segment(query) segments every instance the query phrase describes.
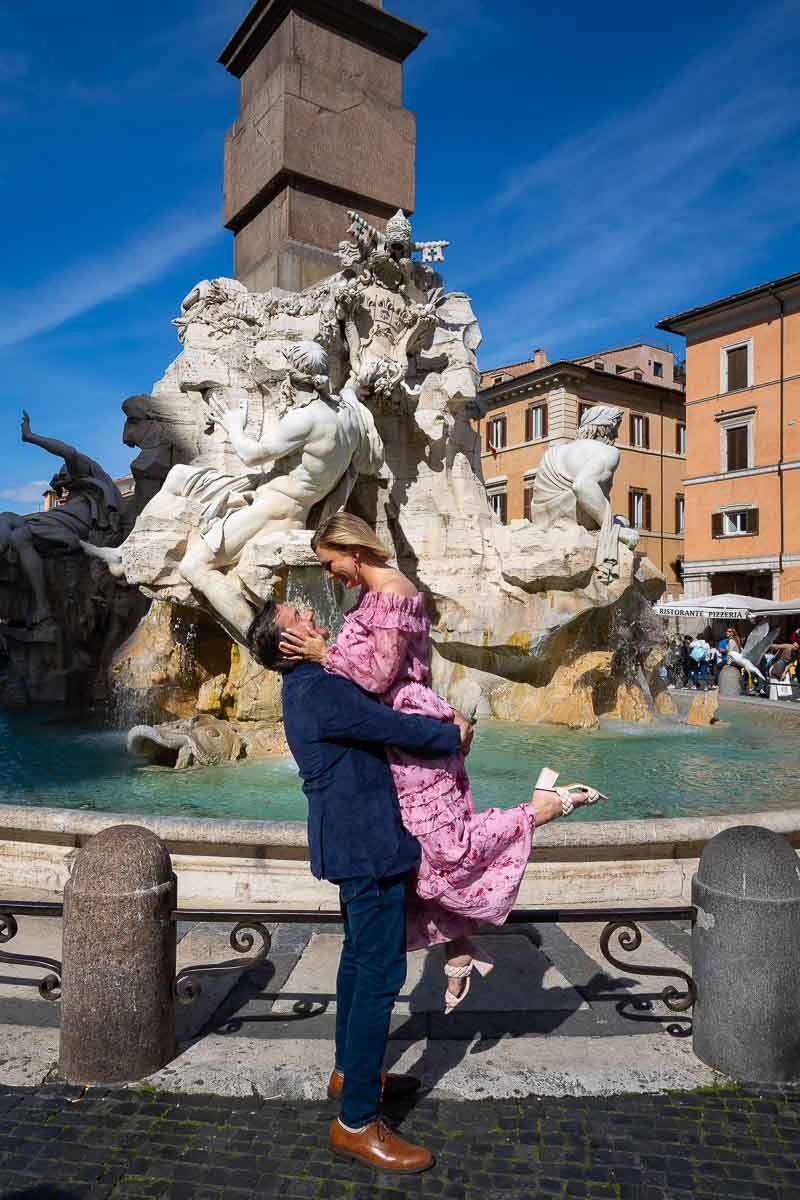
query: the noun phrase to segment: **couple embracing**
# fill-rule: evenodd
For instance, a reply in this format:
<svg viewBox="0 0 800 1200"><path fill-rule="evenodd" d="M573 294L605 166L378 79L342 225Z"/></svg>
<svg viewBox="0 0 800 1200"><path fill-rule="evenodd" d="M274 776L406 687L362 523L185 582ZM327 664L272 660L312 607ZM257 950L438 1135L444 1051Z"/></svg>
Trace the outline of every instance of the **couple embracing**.
<svg viewBox="0 0 800 1200"><path fill-rule="evenodd" d="M381 1102L410 1097L420 1084L413 1077L381 1073L392 1008L406 978L406 952L442 944L445 950L444 1009L451 1013L469 991L473 970L487 975L494 963L471 939L482 922L502 926L515 902L536 827L599 798L599 793L582 785L558 789L554 770L542 770L530 800L512 809L475 812L464 762L473 737L470 723L429 688L429 625L423 596L400 571L389 565L391 554L367 523L352 515L338 512L317 530L311 545L329 576L362 593L333 645L307 612L269 601L250 626L247 642L257 662L283 674L283 711L287 740L299 767L309 807L309 847L312 873L338 884L345 934L337 979L336 1058L327 1094L341 1101L340 1116L331 1126L331 1151L397 1173L419 1173L433 1164L428 1151L403 1140L381 1121Z"/></svg>

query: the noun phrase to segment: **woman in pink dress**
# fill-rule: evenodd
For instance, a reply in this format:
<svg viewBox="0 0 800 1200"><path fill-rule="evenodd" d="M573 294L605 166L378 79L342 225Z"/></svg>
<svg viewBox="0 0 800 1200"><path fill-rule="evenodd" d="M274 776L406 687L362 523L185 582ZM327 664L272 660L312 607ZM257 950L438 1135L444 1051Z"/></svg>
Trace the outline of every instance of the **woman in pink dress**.
<svg viewBox="0 0 800 1200"><path fill-rule="evenodd" d="M446 759L420 760L401 750L389 749L388 755L405 828L418 839L423 850L414 893L408 897L408 948L412 950L444 943L447 961L446 1010L451 1011L467 993L473 968L485 976L494 964L469 939L481 923L503 925L515 903L536 827L601 797L598 792L583 785L556 789L557 773L543 769L530 801L513 808L475 812L462 751ZM365 521L342 512L324 522L311 543L328 576L362 592L333 645L319 638L285 632L280 647L286 659L319 661L327 671L346 677L396 711L454 721L454 710L429 687L429 624L423 596L401 572L387 564L391 555Z"/></svg>

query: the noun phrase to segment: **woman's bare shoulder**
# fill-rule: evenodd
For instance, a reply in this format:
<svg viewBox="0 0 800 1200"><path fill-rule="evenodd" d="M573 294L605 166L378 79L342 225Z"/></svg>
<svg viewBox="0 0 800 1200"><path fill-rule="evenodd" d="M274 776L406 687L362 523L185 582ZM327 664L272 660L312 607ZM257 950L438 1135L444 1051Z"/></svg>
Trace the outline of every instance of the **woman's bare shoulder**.
<svg viewBox="0 0 800 1200"><path fill-rule="evenodd" d="M382 583L378 590L383 594L392 594L399 595L403 597L412 598L418 594L418 588L399 571L395 571Z"/></svg>

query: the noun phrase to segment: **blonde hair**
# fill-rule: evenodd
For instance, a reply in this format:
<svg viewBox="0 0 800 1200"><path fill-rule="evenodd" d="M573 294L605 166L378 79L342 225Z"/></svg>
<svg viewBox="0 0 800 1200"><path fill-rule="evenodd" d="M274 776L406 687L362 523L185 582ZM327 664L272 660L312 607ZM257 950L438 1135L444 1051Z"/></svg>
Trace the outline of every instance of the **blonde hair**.
<svg viewBox="0 0 800 1200"><path fill-rule="evenodd" d="M393 557L393 551L389 550L379 539L370 525L359 517L344 511L334 514L322 523L313 536L310 547L315 551L321 546L345 550L361 547L368 550L384 563Z"/></svg>

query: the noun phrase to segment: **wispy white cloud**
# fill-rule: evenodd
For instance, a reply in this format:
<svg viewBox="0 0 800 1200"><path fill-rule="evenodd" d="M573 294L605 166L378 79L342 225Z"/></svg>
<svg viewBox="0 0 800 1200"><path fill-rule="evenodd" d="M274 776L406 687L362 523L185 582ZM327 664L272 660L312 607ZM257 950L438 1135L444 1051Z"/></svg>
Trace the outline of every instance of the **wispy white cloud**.
<svg viewBox="0 0 800 1200"><path fill-rule="evenodd" d="M165 217L152 227L131 237L126 243L110 251L89 256L28 291L16 294L0 292L0 306L5 315L0 330L0 346L11 346L52 329L104 303L131 292L156 279L175 263L221 235L219 212L214 208L195 213L177 212Z"/></svg>
<svg viewBox="0 0 800 1200"><path fill-rule="evenodd" d="M39 501L48 485L48 480L41 479L32 481L0 490L0 499L23 504L33 503Z"/></svg>
<svg viewBox="0 0 800 1200"><path fill-rule="evenodd" d="M800 76L794 64L800 47L796 0L761 8L747 29L696 58L660 91L512 171L489 204L489 219L502 223L504 250L482 264L464 281L468 287L495 291L495 280L513 278L518 285L504 288L484 318L491 358L508 360L536 344L548 345L559 354L595 349L608 328L638 325L641 335L663 313L713 296L714 286L752 263L800 219L794 200L800 180L800 165L787 146L800 130Z"/></svg>

